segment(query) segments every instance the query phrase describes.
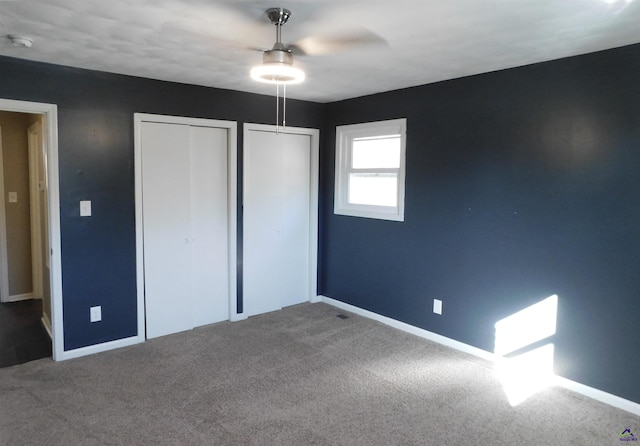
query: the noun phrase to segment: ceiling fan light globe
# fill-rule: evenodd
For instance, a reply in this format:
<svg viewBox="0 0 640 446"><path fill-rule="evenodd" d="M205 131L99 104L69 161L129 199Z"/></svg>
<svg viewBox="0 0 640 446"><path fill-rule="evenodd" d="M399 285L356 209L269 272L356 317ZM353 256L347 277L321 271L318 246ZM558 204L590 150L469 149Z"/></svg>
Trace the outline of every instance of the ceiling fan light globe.
<svg viewBox="0 0 640 446"><path fill-rule="evenodd" d="M273 63L271 64L264 64L252 68L250 74L252 79L259 82L274 84L295 84L303 82L305 78L305 73L300 69L287 64Z"/></svg>

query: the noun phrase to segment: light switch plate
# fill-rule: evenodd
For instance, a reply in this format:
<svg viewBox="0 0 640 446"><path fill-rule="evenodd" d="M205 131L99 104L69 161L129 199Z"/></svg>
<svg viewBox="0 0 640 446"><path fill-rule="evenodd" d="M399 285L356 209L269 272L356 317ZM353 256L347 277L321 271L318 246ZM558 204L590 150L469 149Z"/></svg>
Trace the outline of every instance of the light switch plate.
<svg viewBox="0 0 640 446"><path fill-rule="evenodd" d="M8 202L11 203L17 203L18 201L17 192L8 192Z"/></svg>
<svg viewBox="0 0 640 446"><path fill-rule="evenodd" d="M91 208L91 201L87 200L83 201L80 201L80 215L81 217L90 216L92 215Z"/></svg>

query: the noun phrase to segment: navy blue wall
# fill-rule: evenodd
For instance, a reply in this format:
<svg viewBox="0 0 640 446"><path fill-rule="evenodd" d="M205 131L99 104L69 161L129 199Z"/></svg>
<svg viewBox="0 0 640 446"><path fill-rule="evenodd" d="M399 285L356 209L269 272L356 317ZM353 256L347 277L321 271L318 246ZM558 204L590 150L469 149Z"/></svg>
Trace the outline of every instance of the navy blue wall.
<svg viewBox="0 0 640 446"><path fill-rule="evenodd" d="M493 352L495 322L550 295L559 294L555 368L559 375L640 403L640 388L637 379L640 368L640 205L640 44L619 49L328 104L322 160L322 241L319 293ZM392 222L333 215L335 125L407 117L408 121L405 222ZM444 300L443 316L431 313L434 297Z"/></svg>
<svg viewBox="0 0 640 446"><path fill-rule="evenodd" d="M495 322L555 292L559 295L558 333L554 337L557 373L574 380L640 402L640 388L635 380L640 366L640 337L637 333L640 305L636 290L640 289L640 208L637 204L640 190L640 45L325 105L290 100L289 125L321 128L321 178L320 293L490 351L493 347ZM59 111L59 146L65 345L66 350L136 335L133 112L142 112L233 120L266 123L273 122L273 97L147 80L0 57L0 98L56 103ZM408 117L407 167L405 223L333 215L334 153L335 125ZM103 324L89 324L88 306L103 305ZM80 219L77 201L92 199L94 217ZM444 299L444 315L437 316L431 313L432 298Z"/></svg>
<svg viewBox="0 0 640 446"><path fill-rule="evenodd" d="M0 57L0 98L52 103L58 105L61 233L62 245L64 344L67 350L137 335L135 256L135 213L133 113L140 112L238 121L238 147L242 147L242 123L249 122L272 124L275 119L275 97L149 80L69 68ZM323 105L306 102L288 100L288 125L319 128L323 125ZM98 325L89 322L89 306L102 305L103 321ZM93 217L79 218L79 200L92 200ZM240 248L238 268L241 272L242 258ZM239 192L242 183L239 171ZM239 165L243 159L239 150ZM239 233L239 245L243 241Z"/></svg>

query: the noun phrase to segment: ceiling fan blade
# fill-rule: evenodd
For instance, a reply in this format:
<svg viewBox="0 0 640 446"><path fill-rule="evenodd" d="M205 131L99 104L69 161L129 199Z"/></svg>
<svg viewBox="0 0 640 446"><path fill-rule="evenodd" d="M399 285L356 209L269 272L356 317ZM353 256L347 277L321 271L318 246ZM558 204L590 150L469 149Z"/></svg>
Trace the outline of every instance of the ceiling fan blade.
<svg viewBox="0 0 640 446"><path fill-rule="evenodd" d="M158 34L160 40L166 42L179 45L198 47L200 46L211 47L223 47L235 49L265 50L257 45L248 42L258 42L267 40L261 36L257 37L244 32L242 41L226 38L227 33L220 32L219 29L213 26L194 26L194 24L183 23L179 21L164 22L160 27Z"/></svg>
<svg viewBox="0 0 640 446"><path fill-rule="evenodd" d="M360 49L364 47L388 46L388 42L380 36L366 29L358 29L338 34L323 36L310 36L299 40L288 46L294 53L302 55L321 55L334 54L348 51L354 49Z"/></svg>

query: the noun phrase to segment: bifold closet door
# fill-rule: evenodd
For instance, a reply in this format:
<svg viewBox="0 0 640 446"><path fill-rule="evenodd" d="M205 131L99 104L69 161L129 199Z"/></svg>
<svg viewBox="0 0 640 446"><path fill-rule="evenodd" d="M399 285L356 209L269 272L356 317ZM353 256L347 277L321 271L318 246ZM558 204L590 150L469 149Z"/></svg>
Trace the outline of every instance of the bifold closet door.
<svg viewBox="0 0 640 446"><path fill-rule="evenodd" d="M310 244L311 138L307 135L259 131L249 131L244 143L244 154L243 283L244 312L249 316L279 309L309 300Z"/></svg>
<svg viewBox="0 0 640 446"><path fill-rule="evenodd" d="M227 156L228 134L226 129L192 126L190 130L191 138L191 234L193 286L192 290L193 308L193 319L195 327L222 321L229 319L229 273L228 186L227 172L228 162Z"/></svg>
<svg viewBox="0 0 640 446"><path fill-rule="evenodd" d="M229 316L227 237L227 131L222 129L175 124L143 122L141 130L142 164L145 307L147 339L190 329L200 325L226 320Z"/></svg>

